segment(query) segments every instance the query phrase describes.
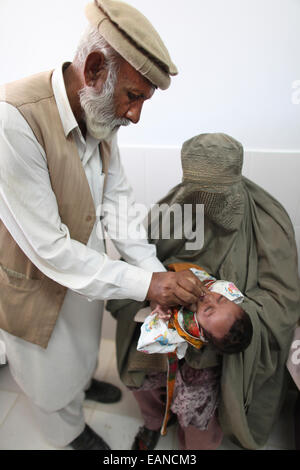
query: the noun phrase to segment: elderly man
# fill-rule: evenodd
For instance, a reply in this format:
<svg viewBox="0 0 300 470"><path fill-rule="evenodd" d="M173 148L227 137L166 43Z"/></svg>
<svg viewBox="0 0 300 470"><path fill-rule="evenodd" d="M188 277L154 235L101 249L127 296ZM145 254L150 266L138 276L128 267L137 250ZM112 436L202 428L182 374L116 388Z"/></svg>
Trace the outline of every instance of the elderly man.
<svg viewBox="0 0 300 470"><path fill-rule="evenodd" d="M120 391L111 385L91 380L97 364L103 300L129 298L141 301L147 299L166 305L175 305L179 299L186 304L194 301L201 291L201 284L189 271L180 275L168 273L156 257L156 248L148 244L146 233L143 239L118 238L115 242L125 261L113 261L105 253L102 227L96 215L101 204L115 208L104 215L109 235L114 239L114 223L117 216L128 224L136 222L133 197L120 162L116 138L118 127L139 121L144 102L151 98L156 88L167 89L170 83L170 76L178 73L159 35L143 15L125 3L109 0L98 0L87 6L86 12L90 25L79 46L73 63L66 63L54 71L39 74L2 87L0 101L0 334L5 344L11 372L20 387L29 398L38 420L49 442L58 447L70 445L76 449L109 449L108 445L91 429L85 425L83 411L84 389L88 398L105 402L120 400ZM125 197L128 203L128 214L118 213L118 200Z"/></svg>
<svg viewBox="0 0 300 470"><path fill-rule="evenodd" d="M221 444L223 433L231 437L245 448L254 449L264 445L280 411L286 388L286 362L295 325L300 315L300 295L296 245L292 224L284 208L268 193L251 181L242 176L243 148L235 139L223 134L204 134L193 138L183 145L182 154L183 182L172 189L166 197L161 200L162 210L161 225L168 215L168 207L177 204L192 204L194 209L193 220L195 226L197 204L204 204L204 246L200 249L187 249L185 243L173 236L168 241L149 234L150 241L156 242L158 258L167 266L183 263L190 263L200 266L216 278L232 281L244 295L243 309L250 317L253 328L252 342L244 352L230 355L221 354L210 344L199 350L189 346L176 375L174 396L171 408L179 421L179 441L182 449L215 449ZM140 407L144 422L133 444L134 449L153 449L159 437L165 410L164 396L166 380L165 363L159 355L144 355L136 350L136 340L139 336L139 327L130 321L142 305L131 301L109 301L108 308L118 319L117 340L118 366L121 377L125 384L131 388ZM150 219L154 227L158 225L157 216ZM206 313L212 318L217 313L212 309Z"/></svg>

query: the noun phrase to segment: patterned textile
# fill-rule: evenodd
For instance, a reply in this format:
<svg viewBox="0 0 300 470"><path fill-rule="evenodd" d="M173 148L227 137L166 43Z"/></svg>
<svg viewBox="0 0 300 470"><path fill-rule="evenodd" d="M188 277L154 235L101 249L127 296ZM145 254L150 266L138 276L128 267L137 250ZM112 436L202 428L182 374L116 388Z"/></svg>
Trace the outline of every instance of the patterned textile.
<svg viewBox="0 0 300 470"><path fill-rule="evenodd" d="M209 422L213 416L218 406L220 398L220 387L221 367L215 367L197 370L192 368L182 360L176 374L172 406L171 411L177 415L178 421L181 427L194 426L200 430L206 430ZM156 374L149 374L138 391L144 391L160 389L165 390L167 379L167 373L160 373Z"/></svg>
<svg viewBox="0 0 300 470"><path fill-rule="evenodd" d="M200 430L206 430L209 422L213 416L219 404L220 386L221 368L217 367L203 369L197 370L192 368L185 363L176 375L176 380L172 405L171 409L177 416L179 422L182 427L186 427L190 425L194 426Z"/></svg>
<svg viewBox="0 0 300 470"><path fill-rule="evenodd" d="M173 309L174 313L169 322L169 328L174 328L180 336L186 340L190 344L197 349L200 349L204 343L200 338L201 336L197 320L193 312L188 312L186 320L184 322L184 315L176 309ZM173 395L175 387L175 380L178 369L178 360L176 352L168 353L168 364L167 387L167 400L165 414L161 430L161 434L164 435L167 433L167 424L170 417L170 408L173 401Z"/></svg>

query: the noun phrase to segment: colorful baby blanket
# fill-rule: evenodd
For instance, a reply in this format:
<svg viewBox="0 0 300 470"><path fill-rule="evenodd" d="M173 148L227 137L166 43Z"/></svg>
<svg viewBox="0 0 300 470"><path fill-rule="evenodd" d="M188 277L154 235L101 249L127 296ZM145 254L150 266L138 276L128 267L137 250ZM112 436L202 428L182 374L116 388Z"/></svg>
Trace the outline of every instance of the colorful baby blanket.
<svg viewBox="0 0 300 470"><path fill-rule="evenodd" d="M172 402L174 390L176 374L178 369L178 360L184 357L188 344L190 344L198 350L206 343L197 320L196 314L183 307L177 309L173 309L173 314L168 323L163 320L159 319L156 313L149 315L145 320L141 328L141 332L137 347L138 350L147 354L158 353L167 353L168 357L167 392L167 400L165 414L161 430L162 435L166 435L166 429L170 414L170 409ZM203 269L198 266L184 263L176 263L168 267L173 271L180 271L188 268L201 280L210 291L220 293L230 300L236 303L243 303L243 295L232 282L221 280L217 280Z"/></svg>

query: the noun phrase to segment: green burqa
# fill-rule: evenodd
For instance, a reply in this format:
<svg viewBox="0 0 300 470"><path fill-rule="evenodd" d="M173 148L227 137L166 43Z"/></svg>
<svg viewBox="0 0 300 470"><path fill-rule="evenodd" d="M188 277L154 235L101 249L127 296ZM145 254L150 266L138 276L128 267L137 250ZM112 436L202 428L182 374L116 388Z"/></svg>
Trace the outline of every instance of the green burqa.
<svg viewBox="0 0 300 470"><path fill-rule="evenodd" d="M157 245L157 255L166 267L173 262L190 262L198 265L217 278L232 281L243 293L245 297L243 308L250 316L254 332L251 344L243 353L221 356L209 345L198 351L189 346L185 359L190 366L198 369L222 364L221 392L221 400L218 412L219 422L224 433L245 448L255 449L265 445L273 425L278 417L285 394L287 381L286 363L295 325L300 317L300 295L297 254L294 232L290 219L283 207L269 194L247 178L241 177L240 181L225 191L227 196L235 192L243 203L237 210L237 223L225 227L211 220L209 214L205 216L205 227L204 246L199 250L186 250L185 240L174 239L166 240L162 239L148 240ZM117 357L120 376L126 385L139 387L148 371L159 370L161 364L155 355L146 357L143 363L142 353L136 353L136 342L140 329L132 319L143 304L128 300L108 302L108 308L117 320ZM176 202L185 200L186 182L185 180L166 195L159 203L171 205ZM215 135L217 142L220 135ZM132 360L135 366L131 367Z"/></svg>

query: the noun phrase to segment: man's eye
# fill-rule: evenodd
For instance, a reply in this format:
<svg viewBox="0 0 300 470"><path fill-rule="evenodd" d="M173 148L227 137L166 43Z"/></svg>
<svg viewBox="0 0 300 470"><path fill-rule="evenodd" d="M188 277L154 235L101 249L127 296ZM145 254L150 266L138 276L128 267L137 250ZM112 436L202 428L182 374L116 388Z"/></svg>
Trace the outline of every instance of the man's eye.
<svg viewBox="0 0 300 470"><path fill-rule="evenodd" d="M128 98L133 101L134 100L138 99L138 96L130 92L128 92Z"/></svg>

